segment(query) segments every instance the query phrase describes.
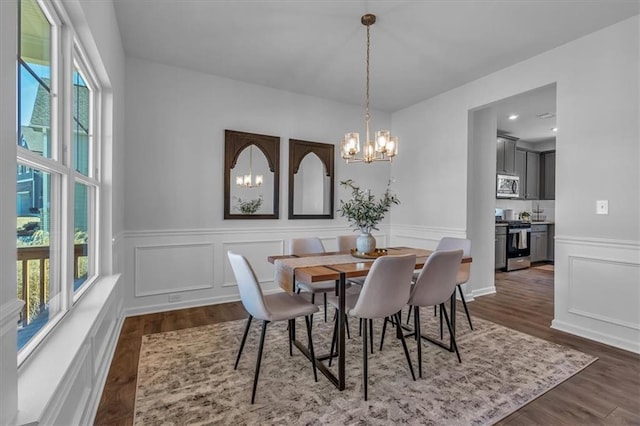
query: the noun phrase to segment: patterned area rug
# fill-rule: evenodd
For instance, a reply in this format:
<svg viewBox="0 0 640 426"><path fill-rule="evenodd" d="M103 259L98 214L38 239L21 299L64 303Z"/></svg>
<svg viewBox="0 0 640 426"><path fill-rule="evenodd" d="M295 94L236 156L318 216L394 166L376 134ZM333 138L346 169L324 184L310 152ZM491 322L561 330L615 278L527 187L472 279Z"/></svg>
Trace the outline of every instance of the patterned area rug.
<svg viewBox="0 0 640 426"><path fill-rule="evenodd" d="M458 317L458 344L463 362L459 364L455 355L423 340L423 378L412 381L400 341L395 338L395 329L388 327L383 351L379 351L381 321L374 322L375 354L369 354L369 400L364 402L362 391L362 345L358 333L356 320L351 320L351 339L347 341L347 387L340 392L318 371L318 383L313 381L311 363L295 348L292 358L288 352L286 322L269 324L255 404L249 404L261 324L254 319L238 370L232 370L245 324L243 320L144 336L140 353L134 425L233 424L339 425L437 424L474 425L493 424L567 379L595 361L595 357L518 332L478 318L473 318L475 331L470 331L463 312ZM329 353L332 322L324 323L322 313L314 317L314 345L317 353ZM423 309L423 334L439 335L438 321L430 309ZM416 340L407 340L417 377ZM297 338L307 342L303 319L297 322Z"/></svg>

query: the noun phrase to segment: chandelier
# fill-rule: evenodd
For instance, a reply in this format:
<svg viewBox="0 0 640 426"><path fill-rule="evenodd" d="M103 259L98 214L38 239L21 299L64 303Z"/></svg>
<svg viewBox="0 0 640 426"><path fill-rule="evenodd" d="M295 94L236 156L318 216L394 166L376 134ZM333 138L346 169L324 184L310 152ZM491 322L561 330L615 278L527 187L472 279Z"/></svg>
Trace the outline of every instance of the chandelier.
<svg viewBox="0 0 640 426"><path fill-rule="evenodd" d="M253 182L252 163L252 156L253 146L251 144L249 154L249 174L242 176L236 176L236 185L247 188L253 188L261 186L263 182L263 176L259 175L255 176L255 182Z"/></svg>
<svg viewBox="0 0 640 426"><path fill-rule="evenodd" d="M361 23L367 27L366 66L366 89L365 124L365 137L364 150L361 157L357 157L360 152L360 140L359 133L355 132L346 133L341 145L341 153L342 157L347 163L356 162L360 162L371 163L375 161L392 161L393 157L397 155L398 149L398 138L391 135L389 130L380 130L375 132L375 138L373 141L370 136L370 73L369 69L370 65L370 26L376 22L376 16L372 14L364 14L361 19Z"/></svg>

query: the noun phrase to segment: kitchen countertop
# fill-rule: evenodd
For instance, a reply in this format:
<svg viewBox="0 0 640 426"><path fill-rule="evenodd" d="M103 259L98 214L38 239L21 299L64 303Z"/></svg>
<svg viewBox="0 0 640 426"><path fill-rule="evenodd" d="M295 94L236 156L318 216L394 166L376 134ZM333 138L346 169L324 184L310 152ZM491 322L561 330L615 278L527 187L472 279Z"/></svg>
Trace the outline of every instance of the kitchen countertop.
<svg viewBox="0 0 640 426"><path fill-rule="evenodd" d="M531 225L554 225L555 223L556 222L548 221L533 221L532 220ZM498 227L502 226L504 227L508 226L508 223L495 223L495 226Z"/></svg>

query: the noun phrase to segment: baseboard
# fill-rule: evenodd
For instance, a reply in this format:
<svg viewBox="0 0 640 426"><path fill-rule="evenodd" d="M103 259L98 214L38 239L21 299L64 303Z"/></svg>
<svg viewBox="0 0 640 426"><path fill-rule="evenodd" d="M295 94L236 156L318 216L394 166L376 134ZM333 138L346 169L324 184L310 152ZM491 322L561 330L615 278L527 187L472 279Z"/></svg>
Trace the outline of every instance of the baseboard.
<svg viewBox="0 0 640 426"><path fill-rule="evenodd" d="M617 338L610 335L597 332L554 319L552 321L551 328L560 331L575 335L581 337L601 343L621 349L638 354L640 354L640 343L628 340Z"/></svg>
<svg viewBox="0 0 640 426"><path fill-rule="evenodd" d="M474 298L486 295L495 294L496 290L495 286L489 286L484 288L473 290L472 294Z"/></svg>
<svg viewBox="0 0 640 426"><path fill-rule="evenodd" d="M178 310L232 302L240 301L240 298L238 294L217 296L207 298L191 300L185 300L180 302L167 304L168 303L129 308L124 310L124 318L129 317L148 314ZM266 295L281 292L280 288L268 289L263 289L263 293Z"/></svg>

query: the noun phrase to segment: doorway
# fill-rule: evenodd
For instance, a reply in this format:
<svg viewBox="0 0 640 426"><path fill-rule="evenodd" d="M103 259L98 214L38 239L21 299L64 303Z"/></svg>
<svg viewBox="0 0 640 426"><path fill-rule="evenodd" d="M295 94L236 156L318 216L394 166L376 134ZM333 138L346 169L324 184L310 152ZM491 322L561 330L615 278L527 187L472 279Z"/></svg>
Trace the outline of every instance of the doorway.
<svg viewBox="0 0 640 426"><path fill-rule="evenodd" d="M553 274L555 223L555 156L557 127L556 104L556 85L553 83L482 106L469 112L468 210L467 219L467 228L475 246L484 247L485 253L473 252L474 264L478 260L483 265L477 265L481 276L493 282L493 286L485 288L485 293L500 291L495 282L505 283L513 282L540 271ZM531 263L528 269L506 272L508 238L497 233L498 225L506 226L495 222L507 220L526 222L530 227L530 239L525 240L529 245ZM520 185L516 196L497 197L497 177L499 173L517 177ZM509 142L500 147L498 134ZM487 249L489 245L495 248L493 257ZM497 273L500 279L496 280Z"/></svg>

